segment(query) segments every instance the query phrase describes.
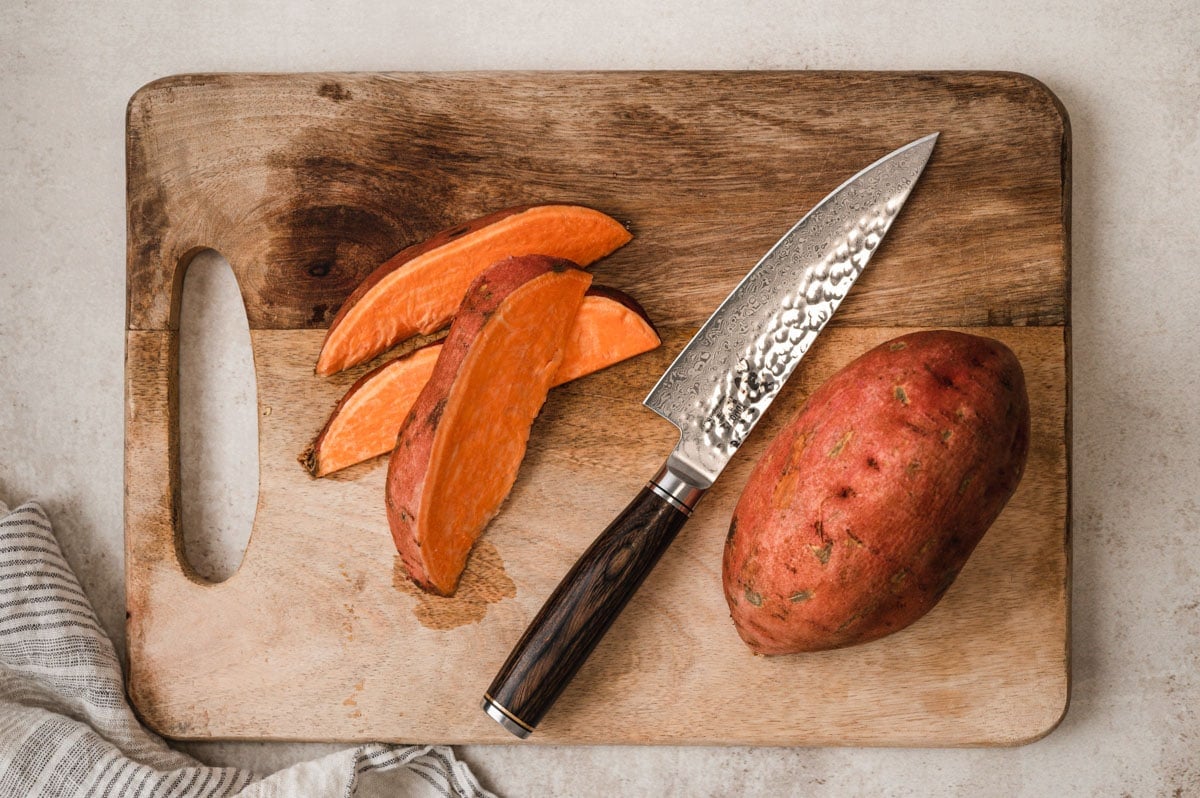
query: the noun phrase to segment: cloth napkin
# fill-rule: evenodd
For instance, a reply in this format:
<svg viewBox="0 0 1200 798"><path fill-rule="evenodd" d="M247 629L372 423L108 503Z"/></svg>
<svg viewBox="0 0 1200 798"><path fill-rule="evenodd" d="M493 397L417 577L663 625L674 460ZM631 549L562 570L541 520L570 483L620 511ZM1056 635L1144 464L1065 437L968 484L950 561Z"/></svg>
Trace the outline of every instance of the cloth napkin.
<svg viewBox="0 0 1200 798"><path fill-rule="evenodd" d="M39 505L30 501L11 511L0 502L0 798L156 798L236 796L243 798L348 798L359 794L360 778L369 772L405 770L387 777L388 795L486 798L490 795L448 747L369 744L299 764L265 778L234 768L209 767L173 749L138 723L126 699L119 661L59 546L47 516Z"/></svg>

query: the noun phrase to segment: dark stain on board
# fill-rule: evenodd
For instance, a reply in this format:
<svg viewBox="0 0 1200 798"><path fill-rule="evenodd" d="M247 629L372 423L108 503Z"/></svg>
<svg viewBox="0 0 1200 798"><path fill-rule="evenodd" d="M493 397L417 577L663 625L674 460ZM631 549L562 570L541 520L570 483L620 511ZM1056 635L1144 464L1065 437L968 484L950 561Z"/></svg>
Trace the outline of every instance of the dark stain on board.
<svg viewBox="0 0 1200 798"><path fill-rule="evenodd" d="M416 600L411 610L423 627L444 631L481 621L486 614L488 606L517 596L516 586L505 570L503 561L494 545L490 541L482 540L477 543L468 560L467 565L454 596L444 597L425 592L410 580L399 555L394 558L393 586Z"/></svg>
<svg viewBox="0 0 1200 798"><path fill-rule="evenodd" d="M338 102L351 99L353 96L351 92L336 81L326 81L321 84L318 90L318 95Z"/></svg>

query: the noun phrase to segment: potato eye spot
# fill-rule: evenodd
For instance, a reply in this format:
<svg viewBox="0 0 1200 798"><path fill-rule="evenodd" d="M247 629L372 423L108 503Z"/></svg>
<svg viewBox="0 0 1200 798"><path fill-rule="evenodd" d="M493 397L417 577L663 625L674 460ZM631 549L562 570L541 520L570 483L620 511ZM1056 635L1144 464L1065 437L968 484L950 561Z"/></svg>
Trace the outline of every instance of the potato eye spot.
<svg viewBox="0 0 1200 798"><path fill-rule="evenodd" d="M814 555L822 565L828 564L830 558L833 545L833 541L829 541L824 546L820 547L810 544L810 549Z"/></svg>
<svg viewBox="0 0 1200 798"><path fill-rule="evenodd" d="M832 458L838 456L842 451L846 445L852 438L854 434L853 430L847 430L835 445L828 453L828 457Z"/></svg>

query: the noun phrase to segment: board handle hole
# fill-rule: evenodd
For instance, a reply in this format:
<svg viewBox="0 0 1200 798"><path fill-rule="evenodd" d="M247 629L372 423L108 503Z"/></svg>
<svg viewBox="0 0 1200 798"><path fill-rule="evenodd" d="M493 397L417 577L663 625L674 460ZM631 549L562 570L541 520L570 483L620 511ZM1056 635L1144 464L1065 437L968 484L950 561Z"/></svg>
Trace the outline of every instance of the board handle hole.
<svg viewBox="0 0 1200 798"><path fill-rule="evenodd" d="M230 578L241 566L253 523L259 490L258 420L253 352L245 305L233 270L221 254L208 248L197 253L184 267L179 310L178 389L180 508L180 554L195 576L213 584Z"/></svg>

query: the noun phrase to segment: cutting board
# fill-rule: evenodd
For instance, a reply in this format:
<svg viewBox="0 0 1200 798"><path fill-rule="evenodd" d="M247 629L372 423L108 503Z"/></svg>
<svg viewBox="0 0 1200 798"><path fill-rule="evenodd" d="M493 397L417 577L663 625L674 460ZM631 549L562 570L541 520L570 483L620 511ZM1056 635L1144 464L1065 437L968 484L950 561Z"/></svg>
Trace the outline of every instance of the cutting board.
<svg viewBox="0 0 1200 798"><path fill-rule="evenodd" d="M866 273L767 416L529 743L1000 746L1030 741L1052 729L1066 710L1069 681L1069 129L1064 109L1042 84L1010 73L593 72L417 74L196 75L165 78L138 90L128 109L128 300L125 507L130 693L145 722L169 737L513 743L478 707L482 693L525 626L575 558L655 471L674 443L674 429L639 403L685 342L763 252L813 204L865 165L921 135L942 131L926 173ZM604 210L631 227L633 242L594 267L595 281L633 293L662 331L661 349L554 390L535 426L516 488L477 546L455 599L424 596L405 580L388 532L383 503L385 457L315 481L296 462L341 394L369 365L323 380L312 373L325 328L354 285L391 254L442 229L507 205L571 201ZM874 344L915 328L958 328L999 338L1017 352L1026 372L1033 422L1028 468L1021 486L941 603L914 626L873 644L825 653L768 658L751 655L733 630L720 586L722 545L733 504L764 445L823 378ZM223 252L239 281L251 330L259 410L259 502L244 562L233 578L209 585L187 566L180 549L176 352L181 280L191 257L206 247Z"/></svg>

